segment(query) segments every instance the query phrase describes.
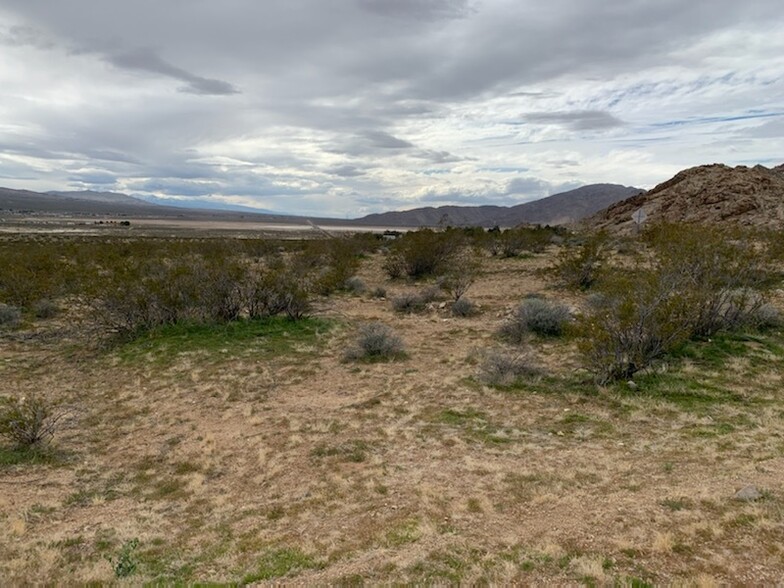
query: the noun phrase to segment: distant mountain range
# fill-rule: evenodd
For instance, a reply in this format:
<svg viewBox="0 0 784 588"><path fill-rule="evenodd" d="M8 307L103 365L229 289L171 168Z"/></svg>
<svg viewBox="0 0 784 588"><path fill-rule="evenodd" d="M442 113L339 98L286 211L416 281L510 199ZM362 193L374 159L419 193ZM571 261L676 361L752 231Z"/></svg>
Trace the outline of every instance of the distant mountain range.
<svg viewBox="0 0 784 588"><path fill-rule="evenodd" d="M521 224L567 224L581 220L619 201L643 193L641 189L614 184L593 184L533 201L510 207L496 206L454 206L430 207L368 215L353 222L364 225L409 227L426 226L478 226L489 227L496 226L509 227Z"/></svg>
<svg viewBox="0 0 784 588"><path fill-rule="evenodd" d="M376 214L353 220L337 219L313 219L326 224L355 224L365 226L395 227L444 226L515 226L522 223L545 224L563 224L580 220L613 203L641 192L639 189L610 184L594 184L512 207L492 206L449 206ZM171 200L148 196L129 195L110 192L82 191L52 191L44 193L0 188L0 210L26 211L40 213L168 217L185 216L232 218L245 218L249 220L293 222L303 217L277 214L269 211L192 199Z"/></svg>
<svg viewBox="0 0 784 588"><path fill-rule="evenodd" d="M229 205L222 208L211 208L210 204L192 199L187 201L194 205L186 208L183 201L175 202L164 199L152 198L150 202L138 196L131 196L119 193L88 191L62 191L38 192L5 188L0 188L0 213L4 210L42 214L105 216L130 216L159 218L186 217L210 219L240 220L250 216L259 222L301 222L301 218L265 211Z"/></svg>

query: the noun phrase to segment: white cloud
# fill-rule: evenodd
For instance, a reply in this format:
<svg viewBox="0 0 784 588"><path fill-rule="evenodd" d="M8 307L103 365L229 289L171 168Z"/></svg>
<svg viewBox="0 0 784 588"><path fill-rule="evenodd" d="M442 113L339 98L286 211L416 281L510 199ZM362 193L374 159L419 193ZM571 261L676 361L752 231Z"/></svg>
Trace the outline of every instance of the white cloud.
<svg viewBox="0 0 784 588"><path fill-rule="evenodd" d="M95 188L144 191L167 196L206 195L293 213L345 215L436 202L515 204L578 183L611 182L650 188L684 167L717 161L729 163L775 162L783 151L784 94L784 16L774 0L754 0L741 4L728 0L609 0L600 4L571 0L542 2L499 0L407 0L403 2L294 0L285 3L203 0L195 3L104 0L45 1L7 0L0 9L0 173L4 186L35 189Z"/></svg>

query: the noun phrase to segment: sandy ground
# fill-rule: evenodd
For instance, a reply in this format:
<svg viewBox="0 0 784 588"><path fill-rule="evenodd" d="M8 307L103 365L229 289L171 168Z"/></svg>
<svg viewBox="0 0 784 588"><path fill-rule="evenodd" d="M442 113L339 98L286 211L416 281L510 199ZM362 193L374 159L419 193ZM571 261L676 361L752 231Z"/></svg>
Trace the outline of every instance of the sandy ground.
<svg viewBox="0 0 784 588"><path fill-rule="evenodd" d="M124 541L138 538L136 582L158 578L221 582L238 581L286 552L299 563L282 567L286 582L301 584L420 583L629 584L638 581L695 585L778 583L784 575L784 414L781 362L761 367L741 359L716 375L692 367L697 388L720 381L736 395L735 401L692 408L640 393L580 384L579 358L568 340L533 340L530 350L547 375L520 392L485 387L476 381L478 351L501 346L495 330L526 293L539 292L577 306L580 298L553 289L538 271L550 264L551 253L515 260L486 259L484 274L467 294L483 311L473 318L453 318L438 307L422 315L398 316L385 299L343 295L319 302L318 316L334 319L336 326L293 356L261 360L252 353L182 354L170 361L125 361L118 352L90 346L86 326L61 319L58 324L38 327L38 337L16 333L0 339L0 394L37 393L66 402L74 411L55 444L71 455L64 465L16 466L0 470L0 576L10 583L77 583L114 580L113 563ZM347 363L340 360L359 323L376 319L393 326L406 342L409 358L389 363ZM359 276L371 287L385 285L389 297L417 286L387 281L375 256L365 261ZM736 491L749 483L763 490L764 499L752 502L732 500Z"/></svg>

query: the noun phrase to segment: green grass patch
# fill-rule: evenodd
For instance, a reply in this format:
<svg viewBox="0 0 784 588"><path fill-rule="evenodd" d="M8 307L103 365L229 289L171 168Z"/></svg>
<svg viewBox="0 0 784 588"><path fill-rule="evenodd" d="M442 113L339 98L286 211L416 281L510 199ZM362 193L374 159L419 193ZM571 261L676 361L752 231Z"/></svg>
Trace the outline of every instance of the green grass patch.
<svg viewBox="0 0 784 588"><path fill-rule="evenodd" d="M400 523L385 533L384 540L385 545L391 547L397 547L416 542L421 537L422 533L419 527L419 521L415 519L411 519Z"/></svg>
<svg viewBox="0 0 784 588"><path fill-rule="evenodd" d="M367 442L362 440L352 440L335 446L319 445L312 450L311 455L316 458L338 457L340 461L358 463L364 462L367 458L367 452L371 449L371 445Z"/></svg>
<svg viewBox="0 0 784 588"><path fill-rule="evenodd" d="M472 567L471 562L466 561L455 554L444 552L433 552L427 556L427 558L416 563L407 570L414 580L415 585L422 583L427 585L447 582L454 585L460 584L466 574Z"/></svg>
<svg viewBox="0 0 784 588"><path fill-rule="evenodd" d="M324 565L311 556L296 548L283 547L270 549L261 555L257 562L255 571L243 576L242 584L246 584L292 576L309 569L322 569Z"/></svg>
<svg viewBox="0 0 784 588"><path fill-rule="evenodd" d="M21 465L54 465L62 463L65 459L66 455L51 448L34 448L0 447L0 468Z"/></svg>
<svg viewBox="0 0 784 588"><path fill-rule="evenodd" d="M282 356L301 356L320 343L323 336L334 327L334 323L325 319L309 318L293 321L282 316L256 320L240 320L218 325L176 324L152 330L121 346L117 351L118 357L127 362L152 361L164 364L170 362L180 354L198 352L219 356L254 355L266 358Z"/></svg>
<svg viewBox="0 0 784 588"><path fill-rule="evenodd" d="M504 429L490 422L486 414L471 408L462 410L450 409L443 410L436 414L433 420L442 424L461 428L468 440L478 441L484 443L492 445L500 445L509 443L513 440L505 434Z"/></svg>

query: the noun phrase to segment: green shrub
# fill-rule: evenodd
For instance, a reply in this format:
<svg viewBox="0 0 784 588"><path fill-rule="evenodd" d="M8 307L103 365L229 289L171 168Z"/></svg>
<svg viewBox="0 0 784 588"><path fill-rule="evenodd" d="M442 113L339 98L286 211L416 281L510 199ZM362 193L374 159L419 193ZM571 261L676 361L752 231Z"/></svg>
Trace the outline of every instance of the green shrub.
<svg viewBox="0 0 784 588"><path fill-rule="evenodd" d="M630 275L620 275L603 284L602 295L593 298L591 311L578 319L577 331L582 336L577 346L583 355L587 369L594 373L598 382L603 384L616 380L630 378L638 371L647 367L655 360L676 349L688 339L690 331L687 318L689 310L687 299L679 294L675 282L663 281L656 271L645 271Z"/></svg>
<svg viewBox="0 0 784 588"><path fill-rule="evenodd" d="M656 258L655 267L663 283L673 283L676 291L685 298L689 309L688 319L691 337L707 337L721 330L731 330L744 323L744 316L753 315L766 301L762 293L770 287L773 273L768 261L756 245L753 235L744 234L736 230L695 225L686 227L673 224L663 224L652 227L643 235Z"/></svg>
<svg viewBox="0 0 784 588"><path fill-rule="evenodd" d="M464 241L459 231L449 230L442 232L437 232L427 229L409 232L395 242L384 263L384 267L391 278L397 278L403 275L416 279L444 273L449 267Z"/></svg>
<svg viewBox="0 0 784 588"><path fill-rule="evenodd" d="M439 287L449 295L453 301L457 301L465 294L475 281L479 273L480 269L479 263L476 257L464 251L463 254L456 257L454 261L447 269L438 281Z"/></svg>
<svg viewBox="0 0 784 588"><path fill-rule="evenodd" d="M606 262L609 249L609 239L606 232L599 231L584 238L581 243L563 246L553 271L562 284L568 288L582 290L587 290L596 283Z"/></svg>
<svg viewBox="0 0 784 588"><path fill-rule="evenodd" d="M376 321L360 326L356 346L345 352L344 359L349 360L367 359L371 360L395 358L403 356L405 351L402 339L387 325Z"/></svg>
<svg viewBox="0 0 784 588"><path fill-rule="evenodd" d="M511 318L501 326L500 335L505 339L514 343L521 343L531 333L544 336L558 336L562 335L565 327L570 318L569 308L561 304L547 301L540 298L526 298L518 307Z"/></svg>
<svg viewBox="0 0 784 588"><path fill-rule="evenodd" d="M537 227L521 227L502 230L490 230L485 233L482 243L486 250L493 256L500 256L504 258L516 257L525 251L536 252L543 252L561 230L553 228L536 226Z"/></svg>
<svg viewBox="0 0 784 588"><path fill-rule="evenodd" d="M50 403L34 395L16 400L5 398L0 401L0 436L13 444L18 449L39 449L48 443L53 437L66 413L55 408Z"/></svg>

